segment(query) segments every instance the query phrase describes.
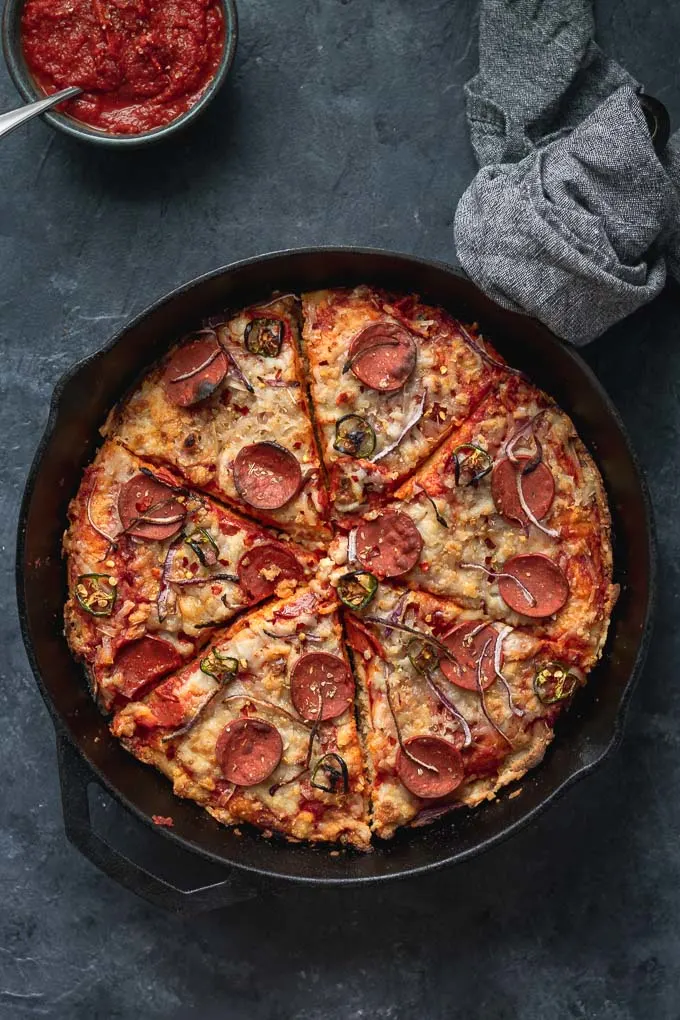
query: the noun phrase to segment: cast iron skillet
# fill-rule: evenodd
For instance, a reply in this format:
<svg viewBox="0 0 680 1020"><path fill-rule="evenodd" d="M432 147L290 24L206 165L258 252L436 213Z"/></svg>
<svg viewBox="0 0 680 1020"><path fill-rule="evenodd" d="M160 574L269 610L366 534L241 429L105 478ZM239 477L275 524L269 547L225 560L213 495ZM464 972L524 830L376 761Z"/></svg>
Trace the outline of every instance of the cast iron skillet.
<svg viewBox="0 0 680 1020"><path fill-rule="evenodd" d="M481 294L472 283L445 265L384 251L322 248L277 253L234 264L180 287L139 316L100 351L74 368L56 388L47 426L30 472L21 509L18 534L17 581L21 625L28 656L57 731L65 827L70 840L103 870L142 895L175 909L204 908L252 895L253 880L286 879L312 884L362 884L417 873L469 858L518 830L581 776L592 770L619 741L626 703L634 680L641 668L650 627L654 586L654 537L645 484L618 415L596 378L578 355L533 320L502 310ZM273 288L291 291L363 282L419 294L470 322L476 319L511 363L526 370L571 416L602 470L613 514L615 578L622 586L603 660L558 727L558 737L542 765L521 782L522 795L510 800L506 794L473 812L461 811L431 827L402 833L367 856L351 852L331 857L329 851L265 839L244 828L240 836L220 826L193 803L175 798L166 779L130 756L109 733L86 688L81 668L72 659L61 631L66 576L60 550L68 503L98 444L98 428L127 387L176 338L210 315L268 297ZM144 870L102 839L91 824L87 788L99 783L147 825L154 814L173 817L175 828L158 830L155 860L177 852L159 834L190 851L181 889L150 870ZM207 859L230 869L206 886Z"/></svg>

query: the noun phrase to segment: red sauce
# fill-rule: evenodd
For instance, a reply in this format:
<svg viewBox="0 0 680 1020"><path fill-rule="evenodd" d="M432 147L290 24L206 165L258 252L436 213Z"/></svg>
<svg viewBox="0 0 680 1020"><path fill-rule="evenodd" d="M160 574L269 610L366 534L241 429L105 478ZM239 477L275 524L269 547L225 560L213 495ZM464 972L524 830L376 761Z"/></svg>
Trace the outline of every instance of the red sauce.
<svg viewBox="0 0 680 1020"><path fill-rule="evenodd" d="M168 124L191 108L202 96L216 72L224 46L224 18L217 0L27 0L22 17L23 48L27 64L37 84L48 94L72 84L84 88L84 95L59 107L79 121L112 134L138 134Z"/></svg>

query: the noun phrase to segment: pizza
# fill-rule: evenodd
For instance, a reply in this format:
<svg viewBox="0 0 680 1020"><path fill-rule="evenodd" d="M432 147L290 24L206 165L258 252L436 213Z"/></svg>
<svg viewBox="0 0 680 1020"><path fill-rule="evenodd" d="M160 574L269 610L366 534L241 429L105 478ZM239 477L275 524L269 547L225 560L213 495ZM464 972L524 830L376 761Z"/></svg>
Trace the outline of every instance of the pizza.
<svg viewBox="0 0 680 1020"><path fill-rule="evenodd" d="M493 798L542 760L559 720L601 656L618 591L612 577L611 525L605 490L595 462L565 412L495 350L477 327L419 299L363 286L280 297L225 314L168 346L167 352L111 413L103 429L104 441L72 501L64 540L69 588L64 632L115 735L131 753L169 778L177 795L195 801L223 825L249 824L265 834L368 851L375 842Z"/></svg>
<svg viewBox="0 0 680 1020"><path fill-rule="evenodd" d="M353 517L350 532L338 535L331 546L332 577L352 569L364 569L380 578L396 578L408 586L453 599L460 605L480 610L511 625L532 623L535 631L557 640L566 634L588 655L588 666L597 662L606 635L610 612L618 590L611 582L610 518L600 475L567 416L551 400L527 382L513 377L484 399L474 412L382 506Z"/></svg>
<svg viewBox="0 0 680 1020"><path fill-rule="evenodd" d="M328 594L320 596L308 589L254 612L215 634L200 659L186 666L143 698L124 707L113 719L112 730L133 754L161 769L172 781L176 794L196 800L222 823L246 822L299 840L338 842L365 850L370 847L367 788L354 711L354 682L343 641L337 600Z"/></svg>
<svg viewBox="0 0 680 1020"><path fill-rule="evenodd" d="M285 297L243 311L221 323L214 323L183 339L125 400L106 425L107 434L115 435L132 453L172 467L188 482L265 524L286 530L292 536L318 545L328 538L327 501L301 367L297 305L293 297Z"/></svg>
<svg viewBox="0 0 680 1020"><path fill-rule="evenodd" d="M427 594L383 582L365 613L349 613L345 628L362 697L363 734L372 793L372 828L377 837L390 838L400 825L421 825L457 807L479 805L541 760L550 741L561 698L582 684L588 659L567 640L551 641L529 628L510 626L487 615Z"/></svg>
<svg viewBox="0 0 680 1020"><path fill-rule="evenodd" d="M148 685L178 667L216 627L224 624L240 611L271 596L291 591L312 574L319 556L216 503L206 495L186 488L167 467L150 466L114 441L108 439L85 474L79 492L69 508L70 524L63 541L68 560L69 597L65 610L66 632L74 653L85 663L94 694L105 709L142 692Z"/></svg>
<svg viewBox="0 0 680 1020"><path fill-rule="evenodd" d="M310 385L324 462L329 473L331 504L337 518L356 510L395 489L456 425L460 424L481 399L507 372L498 354L442 309L425 306L414 295L396 299L365 286L349 290L320 291L303 295L303 336L310 377Z"/></svg>

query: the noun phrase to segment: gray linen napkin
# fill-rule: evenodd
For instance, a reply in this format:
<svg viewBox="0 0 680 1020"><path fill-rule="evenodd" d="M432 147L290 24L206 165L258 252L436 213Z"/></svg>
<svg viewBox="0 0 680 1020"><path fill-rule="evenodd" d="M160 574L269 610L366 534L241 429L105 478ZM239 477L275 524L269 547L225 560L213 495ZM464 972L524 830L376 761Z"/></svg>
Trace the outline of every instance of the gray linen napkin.
<svg viewBox="0 0 680 1020"><path fill-rule="evenodd" d="M680 278L680 131L673 136L660 158L655 152L638 96L636 82L621 67L606 58L594 42L591 0L482 0L480 27L480 72L466 87L467 114L472 143L482 168L458 204L454 228L458 258L470 277L500 305L535 316L562 337L576 344L586 343L660 293L668 272Z"/></svg>

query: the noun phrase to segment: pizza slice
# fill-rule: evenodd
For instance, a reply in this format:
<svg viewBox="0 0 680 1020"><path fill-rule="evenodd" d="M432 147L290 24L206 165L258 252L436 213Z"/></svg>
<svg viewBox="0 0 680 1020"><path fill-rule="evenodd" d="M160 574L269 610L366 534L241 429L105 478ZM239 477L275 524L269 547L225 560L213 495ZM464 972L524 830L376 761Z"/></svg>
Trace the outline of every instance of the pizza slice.
<svg viewBox="0 0 680 1020"><path fill-rule="evenodd" d="M286 538L281 538L186 487L170 471L140 460L114 441L106 441L87 471L69 510L69 527L63 540L68 559L69 598L65 610L66 635L74 652L84 662L101 707L109 710L116 701L137 697L148 685L179 666L208 636L211 629L230 620L237 612L270 596L290 593L313 572L317 557Z"/></svg>
<svg viewBox="0 0 680 1020"><path fill-rule="evenodd" d="M145 698L124 707L113 719L112 731L134 755L164 772L172 780L176 794L195 800L223 824L249 822L266 831L276 832L294 840L339 842L366 850L370 848L366 784L354 713L354 681L345 653L335 599L308 589L283 600L252 611L218 635L200 657L163 682Z"/></svg>
<svg viewBox="0 0 680 1020"><path fill-rule="evenodd" d="M225 322L189 335L151 372L112 415L105 429L136 454L174 467L189 484L214 495L260 521L279 528L315 546L328 539L327 504L299 360L297 304L293 296L285 296L245 310Z"/></svg>
<svg viewBox="0 0 680 1020"><path fill-rule="evenodd" d="M363 570L379 578L399 578L405 585L446 597L515 626L530 623L553 641L568 631L592 664L598 658L605 640L610 612L618 590L611 582L610 520L601 479L592 459L576 436L572 422L550 399L525 381L512 377L485 398L469 418L399 490L390 504L352 519L349 534L337 537L322 565L334 584L345 573Z"/></svg>
<svg viewBox="0 0 680 1020"><path fill-rule="evenodd" d="M513 371L474 330L468 329L443 310L425 305L415 296L395 298L363 285L352 290L325 290L303 295L303 344L309 368L312 402L323 458L329 475L331 502L337 517L374 504L376 498L396 488L456 425L462 422L491 388Z"/></svg>
<svg viewBox="0 0 680 1020"><path fill-rule="evenodd" d="M585 662L569 643L551 642L526 628L506 626L476 610L463 609L454 603L382 582L363 611L345 611L345 626L361 697L362 734L372 792L372 828L377 837L390 838L400 826L425 824L453 809L493 799L500 788L517 779L541 760L552 738L555 720L585 678Z"/></svg>

